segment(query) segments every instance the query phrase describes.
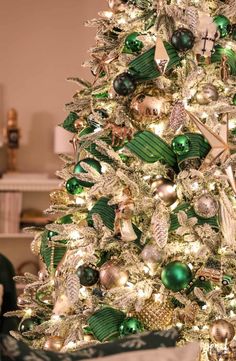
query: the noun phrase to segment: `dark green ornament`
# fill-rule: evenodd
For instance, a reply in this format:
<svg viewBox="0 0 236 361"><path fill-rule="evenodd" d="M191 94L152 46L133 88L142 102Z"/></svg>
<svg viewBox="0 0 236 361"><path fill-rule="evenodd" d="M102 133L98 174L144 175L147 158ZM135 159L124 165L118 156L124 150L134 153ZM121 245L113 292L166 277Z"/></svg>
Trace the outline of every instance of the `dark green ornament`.
<svg viewBox="0 0 236 361"><path fill-rule="evenodd" d="M26 332L32 331L34 328L36 326L40 324L39 319L36 317L31 317L33 318L29 318L22 321L19 326L19 330L21 333Z"/></svg>
<svg viewBox="0 0 236 361"><path fill-rule="evenodd" d="M226 37L229 33L230 20L225 16L223 15L218 15L214 17L214 22L217 26L220 33L220 37L222 38Z"/></svg>
<svg viewBox="0 0 236 361"><path fill-rule="evenodd" d="M136 83L132 75L127 72L125 72L120 74L114 79L113 83L113 87L116 93L120 95L125 96L132 94L135 91L136 87Z"/></svg>
<svg viewBox="0 0 236 361"><path fill-rule="evenodd" d="M136 53L140 52L141 50L144 46L143 42L137 39L137 38L140 34L137 32L133 32L126 37L125 42L125 50L128 50L129 52Z"/></svg>
<svg viewBox="0 0 236 361"><path fill-rule="evenodd" d="M188 29L184 28L180 28L174 32L171 38L171 42L174 47L179 51L185 51L189 50L193 48L195 39L193 33Z"/></svg>
<svg viewBox="0 0 236 361"><path fill-rule="evenodd" d="M188 286L192 279L192 273L190 268L185 264L178 261L173 261L166 265L163 269L161 275L161 279L163 284L166 288L171 290L175 292L178 292L184 289Z"/></svg>
<svg viewBox="0 0 236 361"><path fill-rule="evenodd" d="M179 135L175 137L172 142L172 149L176 155L182 155L187 154L190 150L191 146L191 142L187 135Z"/></svg>
<svg viewBox="0 0 236 361"><path fill-rule="evenodd" d="M233 97L232 102L233 105L236 105L236 93Z"/></svg>
<svg viewBox="0 0 236 361"><path fill-rule="evenodd" d="M73 223L73 216L72 214L68 214L60 218L56 221L56 223L61 224L69 224Z"/></svg>
<svg viewBox="0 0 236 361"><path fill-rule="evenodd" d="M69 193L73 195L77 195L82 193L83 192L83 188L80 183L80 182L77 178L73 177L69 179L66 183L66 188L68 192Z"/></svg>
<svg viewBox="0 0 236 361"><path fill-rule="evenodd" d="M77 271L77 274L80 280L81 285L88 287L88 286L92 286L97 283L97 282L99 278L99 273L97 270L85 265L83 265L79 267Z"/></svg>
<svg viewBox="0 0 236 361"><path fill-rule="evenodd" d="M120 335L121 337L128 336L130 335L139 333L144 331L144 328L141 322L137 319L133 317L128 317L130 318L126 318L122 323L120 327Z"/></svg>
<svg viewBox="0 0 236 361"><path fill-rule="evenodd" d="M87 164L92 167L98 172L101 174L102 170L101 164L95 159L91 158L86 158L77 163L74 169L74 173L78 174L83 173L87 173L87 172L81 165L82 162ZM78 180L78 184L85 187L91 187L95 184L90 182L79 180Z"/></svg>

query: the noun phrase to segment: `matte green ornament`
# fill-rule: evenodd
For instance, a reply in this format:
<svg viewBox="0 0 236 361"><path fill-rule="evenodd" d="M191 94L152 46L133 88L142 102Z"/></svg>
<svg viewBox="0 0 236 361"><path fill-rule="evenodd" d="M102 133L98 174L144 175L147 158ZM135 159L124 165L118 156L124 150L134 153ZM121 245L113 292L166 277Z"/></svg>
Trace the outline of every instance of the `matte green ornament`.
<svg viewBox="0 0 236 361"><path fill-rule="evenodd" d="M190 151L191 145L190 139L185 135L179 135L175 137L172 142L172 148L175 154L179 155L183 155L188 153Z"/></svg>
<svg viewBox="0 0 236 361"><path fill-rule="evenodd" d="M91 316L88 320L88 324L95 337L101 342L103 342L113 340L119 337L119 332L120 326L124 320L126 315L122 312L118 310L108 307L107 307L98 311Z"/></svg>
<svg viewBox="0 0 236 361"><path fill-rule="evenodd" d="M92 286L97 283L97 282L99 278L99 272L95 269L86 265L83 265L79 267L77 271L77 274L80 280L81 285L86 286Z"/></svg>
<svg viewBox="0 0 236 361"><path fill-rule="evenodd" d="M98 172L101 174L102 170L101 164L95 159L91 158L86 158L77 163L74 169L74 173L78 174L83 173L87 173L87 172L81 165L82 162L87 164L92 167ZM78 180L78 184L85 187L91 187L95 184L94 183L83 181L76 178Z"/></svg>
<svg viewBox="0 0 236 361"><path fill-rule="evenodd" d="M226 37L229 33L230 20L225 16L223 15L218 15L214 17L214 22L217 26L220 33L220 37L222 38Z"/></svg>
<svg viewBox="0 0 236 361"><path fill-rule="evenodd" d="M74 177L70 178L66 183L66 188L68 192L69 193L73 195L77 195L82 193L83 192L83 188L80 183L78 179Z"/></svg>
<svg viewBox="0 0 236 361"><path fill-rule="evenodd" d="M32 331L33 330L35 326L39 325L39 323L40 323L38 318L36 317L31 317L33 318L29 318L22 321L19 326L19 330L21 333L26 332Z"/></svg>
<svg viewBox="0 0 236 361"><path fill-rule="evenodd" d="M122 323L119 330L120 332L120 336L125 337L123 336L128 336L130 335L139 333L144 331L144 328L141 322L137 319L133 317L128 317L130 318L126 318Z"/></svg>
<svg viewBox="0 0 236 361"><path fill-rule="evenodd" d="M161 278L162 282L166 288L171 290L175 292L178 292L184 289L188 286L192 279L192 273L190 268L185 264L178 261L173 261L166 265L163 269L161 274Z"/></svg>
<svg viewBox="0 0 236 361"><path fill-rule="evenodd" d="M185 51L189 50L193 48L195 39L193 33L188 29L184 28L180 28L174 32L171 38L171 42L174 47L179 51Z"/></svg>
<svg viewBox="0 0 236 361"><path fill-rule="evenodd" d="M143 42L137 39L137 38L140 34L137 32L133 32L126 37L125 42L125 50L127 49L129 51L133 53L137 53L141 51L141 50L144 46Z"/></svg>
<svg viewBox="0 0 236 361"><path fill-rule="evenodd" d="M233 97L232 102L233 105L236 105L236 93Z"/></svg>

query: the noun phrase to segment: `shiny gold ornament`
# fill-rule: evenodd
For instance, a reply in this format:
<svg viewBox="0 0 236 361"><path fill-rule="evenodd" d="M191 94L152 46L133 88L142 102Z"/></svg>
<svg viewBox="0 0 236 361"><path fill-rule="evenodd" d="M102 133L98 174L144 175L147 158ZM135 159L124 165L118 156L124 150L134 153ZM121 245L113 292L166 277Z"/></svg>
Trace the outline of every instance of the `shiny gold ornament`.
<svg viewBox="0 0 236 361"><path fill-rule="evenodd" d="M66 204L70 203L70 197L68 196L68 192L65 192L67 191L60 189L62 190L56 190L50 193L50 204L53 205L68 205Z"/></svg>
<svg viewBox="0 0 236 361"><path fill-rule="evenodd" d="M161 177L153 182L151 186L151 188L153 195L155 199L160 199L168 206L169 206L176 202L177 199L176 186L172 181L166 178Z"/></svg>
<svg viewBox="0 0 236 361"><path fill-rule="evenodd" d="M213 341L220 343L225 343L226 340L229 343L233 338L235 334L235 330L233 325L229 322L223 319L219 319L215 321L214 321L210 327L210 337L211 337Z"/></svg>
<svg viewBox="0 0 236 361"><path fill-rule="evenodd" d="M173 309L170 305L169 303L162 303L156 302L152 299L148 299L145 303L144 307L142 308L140 312L134 312L134 317L141 321L148 330L163 330L167 328L172 322L173 316Z"/></svg>
<svg viewBox="0 0 236 361"><path fill-rule="evenodd" d="M62 337L58 336L49 336L44 345L44 349L50 351L56 352L60 352L64 344L64 339Z"/></svg>
<svg viewBox="0 0 236 361"><path fill-rule="evenodd" d="M74 124L74 128L79 131L81 131L83 127L83 120L82 119L78 119L76 120L75 120Z"/></svg>
<svg viewBox="0 0 236 361"><path fill-rule="evenodd" d="M118 261L114 260L110 260L104 264L103 265L100 270L100 274L99 276L101 285L107 289L109 289L117 287L121 287L125 285L128 280L129 276L129 272L125 270L123 270L122 265L120 265Z"/></svg>
<svg viewBox="0 0 236 361"><path fill-rule="evenodd" d="M196 99L199 105L207 105L211 103L213 101L217 101L219 97L219 94L217 88L212 84L207 84L204 84L201 89L196 95Z"/></svg>
<svg viewBox="0 0 236 361"><path fill-rule="evenodd" d="M228 115L227 113L222 116L219 134L217 134L211 130L208 126L204 124L194 115L190 112L186 111L194 123L203 135L208 141L211 146L211 150L210 151L203 162L200 170L203 170L207 168L211 165L219 161L223 165L229 158L234 150L236 150L236 146L228 143L228 133L229 129L228 124ZM236 183L232 166L230 164L225 167L225 172L228 178L228 180L235 194L236 194Z"/></svg>
<svg viewBox="0 0 236 361"><path fill-rule="evenodd" d="M134 119L140 123L139 125L147 125L152 123L158 120L160 122L163 116L168 114L170 110L170 99L164 97L159 94L154 95L141 93L136 96L133 99L130 106Z"/></svg>

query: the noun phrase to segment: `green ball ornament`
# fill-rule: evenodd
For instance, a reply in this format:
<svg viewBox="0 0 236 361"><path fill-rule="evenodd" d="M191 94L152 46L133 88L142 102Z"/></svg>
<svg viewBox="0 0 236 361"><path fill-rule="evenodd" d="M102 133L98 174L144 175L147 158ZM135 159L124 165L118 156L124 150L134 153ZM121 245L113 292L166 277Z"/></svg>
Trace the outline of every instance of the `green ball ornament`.
<svg viewBox="0 0 236 361"><path fill-rule="evenodd" d="M192 279L192 273L190 268L185 264L178 261L173 261L166 265L163 269L161 274L161 278L162 282L166 288L171 290L175 292L178 292L184 289L188 286Z"/></svg>
<svg viewBox="0 0 236 361"><path fill-rule="evenodd" d="M233 97L232 102L232 104L236 106L236 93Z"/></svg>
<svg viewBox="0 0 236 361"><path fill-rule="evenodd" d="M217 26L220 33L220 37L222 38L226 37L229 33L230 25L230 21L226 16L222 15L218 15L214 17L214 22Z"/></svg>
<svg viewBox="0 0 236 361"><path fill-rule="evenodd" d="M132 75L127 72L125 72L118 75L117 76L114 80L113 83L113 87L115 91L118 95L125 96L132 94L135 90L136 88L136 84L135 80L132 76Z"/></svg>
<svg viewBox="0 0 236 361"><path fill-rule="evenodd" d="M19 326L19 330L21 333L26 332L32 331L34 328L36 326L40 324L39 319L36 317L31 317L33 318L29 318L22 321Z"/></svg>
<svg viewBox="0 0 236 361"><path fill-rule="evenodd" d="M143 42L137 39L137 38L139 35L139 33L137 32L135 32L128 35L125 40L125 48L129 51L135 53L137 53L141 51L141 50L144 46Z"/></svg>
<svg viewBox="0 0 236 361"><path fill-rule="evenodd" d="M122 337L128 336L130 335L139 333L144 331L144 328L141 322L137 319L133 317L128 317L130 318L126 318L122 323L119 330L121 338Z"/></svg>
<svg viewBox="0 0 236 361"><path fill-rule="evenodd" d="M66 188L68 192L69 193L73 195L77 195L82 193L83 192L83 188L80 183L78 179L74 177L70 178L66 183Z"/></svg>
<svg viewBox="0 0 236 361"><path fill-rule="evenodd" d="M171 42L174 47L179 51L186 51L192 49L194 45L195 38L193 34L189 29L184 28L180 28L174 32L171 38Z"/></svg>
<svg viewBox="0 0 236 361"><path fill-rule="evenodd" d="M102 170L101 164L95 159L91 158L86 158L77 163L74 169L74 173L78 174L83 173L87 173L87 172L81 165L82 162L87 164L93 168L98 172L101 174ZM80 180L78 180L78 181L80 185L81 186L87 187L91 187L95 184L93 183Z"/></svg>
<svg viewBox="0 0 236 361"><path fill-rule="evenodd" d="M69 224L73 223L73 216L72 214L68 214L60 218L56 221L56 223L61 224Z"/></svg>
<svg viewBox="0 0 236 361"><path fill-rule="evenodd" d="M190 151L191 146L191 142L189 138L185 135L179 135L175 137L172 142L172 148L175 154L179 155L180 156L186 154Z"/></svg>
<svg viewBox="0 0 236 361"><path fill-rule="evenodd" d="M77 271L77 274L80 280L81 285L85 286L87 287L92 286L98 282L99 276L99 272L91 267L84 265L83 265L79 267Z"/></svg>

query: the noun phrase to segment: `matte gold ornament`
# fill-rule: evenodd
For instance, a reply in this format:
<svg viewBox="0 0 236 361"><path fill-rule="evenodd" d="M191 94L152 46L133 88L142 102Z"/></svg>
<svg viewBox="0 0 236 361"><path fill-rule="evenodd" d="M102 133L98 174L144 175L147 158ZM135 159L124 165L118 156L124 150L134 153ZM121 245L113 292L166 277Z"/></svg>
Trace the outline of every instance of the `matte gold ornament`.
<svg viewBox="0 0 236 361"><path fill-rule="evenodd" d="M170 60L169 56L167 52L163 42L161 38L158 37L156 43L155 51L155 55L154 58L158 69L162 75L165 73L167 67Z"/></svg>
<svg viewBox="0 0 236 361"><path fill-rule="evenodd" d="M123 270L122 265L120 265L118 261L114 260L110 260L104 264L103 265L100 270L100 281L101 285L107 289L115 288L116 287L120 287L124 286L127 282L129 277L129 272L125 270Z"/></svg>
<svg viewBox="0 0 236 361"><path fill-rule="evenodd" d="M208 83L203 85L201 90L196 94L196 99L199 105L207 105L211 103L213 101L217 101L219 97L219 94L217 88L212 84Z"/></svg>
<svg viewBox="0 0 236 361"><path fill-rule="evenodd" d="M58 336L49 336L44 345L44 349L50 351L56 352L60 352L64 344L64 339L62 337Z"/></svg>
<svg viewBox="0 0 236 361"><path fill-rule="evenodd" d="M152 123L157 120L161 121L162 116L168 114L170 109L170 104L169 99L164 97L159 94L155 95L141 93L134 97L131 103L130 107L134 118L142 124L147 125Z"/></svg>
<svg viewBox="0 0 236 361"><path fill-rule="evenodd" d="M176 202L177 198L176 188L176 184L170 180L166 178L161 177L153 182L151 186L151 189L153 193L154 198L156 199L160 199L168 206L169 206Z"/></svg>
<svg viewBox="0 0 236 361"><path fill-rule="evenodd" d="M51 205L68 205L66 204L70 203L70 199L67 192L64 190L56 190L50 193L50 201Z"/></svg>
<svg viewBox="0 0 236 361"><path fill-rule="evenodd" d="M148 299L145 303L144 307L142 308L140 312L136 312L134 313L134 317L135 317L142 322L146 329L151 330L163 330L167 328L167 327L171 325L173 317L173 309L170 305L169 303L164 303L156 302L152 299Z"/></svg>
<svg viewBox="0 0 236 361"><path fill-rule="evenodd" d="M224 343L227 341L228 344L234 338L235 332L234 326L229 322L223 319L219 319L215 321L214 321L210 327L210 336L212 339L214 341L218 343Z"/></svg>
<svg viewBox="0 0 236 361"><path fill-rule="evenodd" d="M189 112L187 112L194 123L203 135L208 141L211 146L211 149L202 164L200 170L203 170L207 168L211 165L219 161L223 165L228 160L231 155L231 151L236 150L236 146L228 143L228 114L224 114L222 117L219 134L217 134L211 130L208 126L202 123L198 118L198 117ZM232 165L228 165L225 169L225 172L228 177L228 180L235 194L236 194L236 184L233 170Z"/></svg>
<svg viewBox="0 0 236 361"><path fill-rule="evenodd" d="M202 194L201 196L196 198L194 201L194 211L197 212L195 213L201 217L206 218L211 218L217 215L219 208L218 202L216 201L214 197L213 197L209 194Z"/></svg>

